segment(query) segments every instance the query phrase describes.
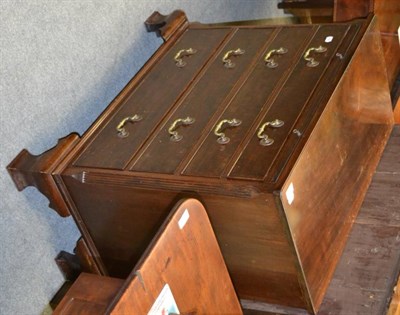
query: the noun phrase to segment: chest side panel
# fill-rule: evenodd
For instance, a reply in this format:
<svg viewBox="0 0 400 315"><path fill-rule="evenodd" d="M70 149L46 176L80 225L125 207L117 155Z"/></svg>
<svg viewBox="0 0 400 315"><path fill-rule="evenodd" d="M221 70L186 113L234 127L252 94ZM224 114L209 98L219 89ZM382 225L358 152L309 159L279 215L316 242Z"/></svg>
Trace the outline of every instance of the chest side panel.
<svg viewBox="0 0 400 315"><path fill-rule="evenodd" d="M199 194L195 192L171 191L102 184L82 183L71 176L64 176L64 181L68 188L73 203L79 210L82 222L86 227L105 267L111 276L123 278L127 276L144 251L175 203L183 198L195 198L201 201L206 209L233 282L242 298L257 299L301 307L305 305L299 286L294 253L287 241L283 226L271 195L261 195L250 198L239 198L208 194Z"/></svg>
<svg viewBox="0 0 400 315"><path fill-rule="evenodd" d="M96 167L116 169L123 169L142 144L184 91L227 35L230 30L214 29L216 30L187 30L177 42L153 67L128 97L124 100L115 114L101 125L96 133L74 164L78 166ZM139 114L143 119L134 123L127 121L124 125L124 130L130 134L125 137L120 137L116 129L125 118L134 116ZM182 53L182 61L187 64L183 67L177 67L175 59L176 55L182 50L186 50L191 48L197 51L193 55Z"/></svg>
<svg viewBox="0 0 400 315"><path fill-rule="evenodd" d="M281 197L296 249L303 268L307 284L316 309L319 306L344 246L351 227L357 215L372 176L392 128L393 117L379 34L373 21L360 43L345 73L334 92L283 187Z"/></svg>

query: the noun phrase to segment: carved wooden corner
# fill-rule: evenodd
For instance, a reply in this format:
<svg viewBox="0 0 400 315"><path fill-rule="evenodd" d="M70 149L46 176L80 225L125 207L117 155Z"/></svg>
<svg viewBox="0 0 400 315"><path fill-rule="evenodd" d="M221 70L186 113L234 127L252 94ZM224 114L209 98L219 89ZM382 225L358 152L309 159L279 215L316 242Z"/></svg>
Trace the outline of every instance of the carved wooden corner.
<svg viewBox="0 0 400 315"><path fill-rule="evenodd" d="M96 263L95 259L90 252L87 245L82 237L77 241L73 254L63 251L60 252L55 259L55 261L66 281L75 281L81 272L90 273L99 275L103 275L102 271L98 267Z"/></svg>
<svg viewBox="0 0 400 315"><path fill-rule="evenodd" d="M66 281L75 281L78 277L82 271L81 265L80 264L79 259L76 255L69 253L65 251L62 251L56 256L55 261L61 272L63 276Z"/></svg>
<svg viewBox="0 0 400 315"><path fill-rule="evenodd" d="M163 15L156 11L145 21L145 25L148 32L156 32L157 36L162 37L166 41L178 30L183 26L188 23L187 18L184 12L180 10L174 10L171 14L167 15Z"/></svg>
<svg viewBox="0 0 400 315"><path fill-rule="evenodd" d="M90 251L88 246L84 239L84 238L81 237L77 242L74 251L74 253L78 258L81 268L82 272L90 273L100 275L107 275L107 273L103 265L98 263L93 255Z"/></svg>
<svg viewBox="0 0 400 315"><path fill-rule="evenodd" d="M25 149L21 151L7 167L7 169L18 190L21 191L28 186L34 186L44 195L49 199L49 206L57 212L64 217L70 215L68 208L54 179L53 174L55 169L80 139L79 134L71 134L66 137L59 140L56 146L40 155L36 156L32 155Z"/></svg>

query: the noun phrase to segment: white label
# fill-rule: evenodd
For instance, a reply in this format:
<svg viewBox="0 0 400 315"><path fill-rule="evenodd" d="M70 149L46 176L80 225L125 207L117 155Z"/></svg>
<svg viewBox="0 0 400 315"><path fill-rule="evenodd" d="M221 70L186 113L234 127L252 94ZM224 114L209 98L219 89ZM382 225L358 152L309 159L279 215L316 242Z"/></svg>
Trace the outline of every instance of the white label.
<svg viewBox="0 0 400 315"><path fill-rule="evenodd" d="M290 184L287 190L286 191L286 197L289 204L290 206L293 203L294 199L294 187L293 183L290 183Z"/></svg>
<svg viewBox="0 0 400 315"><path fill-rule="evenodd" d="M172 292L168 284L165 284L165 285L156 300L152 307L148 313L148 315L167 315L172 313L175 314L180 314L176 303L172 294Z"/></svg>
<svg viewBox="0 0 400 315"><path fill-rule="evenodd" d="M186 224L190 216L189 217L189 213L187 209L185 209L185 210L178 222L179 228L182 229L183 229L183 228Z"/></svg>
<svg viewBox="0 0 400 315"><path fill-rule="evenodd" d="M327 36L325 39L325 43L329 43L332 42L333 38L333 36Z"/></svg>

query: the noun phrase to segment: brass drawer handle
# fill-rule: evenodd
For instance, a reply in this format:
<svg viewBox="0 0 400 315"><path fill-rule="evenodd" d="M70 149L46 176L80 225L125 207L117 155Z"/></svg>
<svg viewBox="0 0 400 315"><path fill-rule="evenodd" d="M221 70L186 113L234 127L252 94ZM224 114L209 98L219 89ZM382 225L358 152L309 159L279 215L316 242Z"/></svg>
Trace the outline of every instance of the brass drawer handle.
<svg viewBox="0 0 400 315"><path fill-rule="evenodd" d="M322 46L318 46L320 47L312 47L307 50L303 57L307 62L306 66L307 65L309 67L315 67L319 65L319 62L314 59L315 58L310 57L311 52L322 53L327 51L327 48Z"/></svg>
<svg viewBox="0 0 400 315"><path fill-rule="evenodd" d="M274 142L275 141L266 134L264 134L265 129L268 127L278 128L283 126L284 124L284 122L282 120L276 119L275 120L264 123L259 129L257 133L257 137L260 139L260 144L263 146L268 146L273 144Z"/></svg>
<svg viewBox="0 0 400 315"><path fill-rule="evenodd" d="M183 136L179 134L178 133L176 130L179 124L180 125L184 125L184 126L193 124L195 121L195 119L191 117L188 117L184 118L180 118L175 120L168 129L168 133L171 135L170 140L174 142L177 142L183 139Z"/></svg>
<svg viewBox="0 0 400 315"><path fill-rule="evenodd" d="M234 68L235 66L235 65L230 58L232 56L237 56L242 55L246 52L243 49L239 48L235 49L237 50L230 50L225 53L222 59L222 61L225 67L228 68Z"/></svg>
<svg viewBox="0 0 400 315"><path fill-rule="evenodd" d="M267 67L271 68L275 68L279 65L278 64L272 57L274 55L282 55L287 53L288 51L286 48L282 47L278 48L280 49L273 49L271 50L265 55L264 60L266 64Z"/></svg>
<svg viewBox="0 0 400 315"><path fill-rule="evenodd" d="M125 138L129 136L129 134L124 127L127 122L132 122L132 123L136 122L141 121L143 117L139 115L135 114L134 116L130 116L125 118L117 125L116 129L118 132L118 136L122 138Z"/></svg>
<svg viewBox="0 0 400 315"><path fill-rule="evenodd" d="M198 51L197 50L192 48L187 48L189 49L183 49L181 50L175 55L174 60L176 62L176 66L180 68L184 67L187 64L183 59L184 56L189 56L194 54Z"/></svg>
<svg viewBox="0 0 400 315"><path fill-rule="evenodd" d="M227 144L230 140L230 138L225 135L226 134L222 132L222 128L224 124L228 124L230 128L231 127L235 127L238 126L242 123L241 121L235 118L230 120L227 119L221 120L216 126L214 130L214 134L217 136L218 136L217 142L220 144Z"/></svg>

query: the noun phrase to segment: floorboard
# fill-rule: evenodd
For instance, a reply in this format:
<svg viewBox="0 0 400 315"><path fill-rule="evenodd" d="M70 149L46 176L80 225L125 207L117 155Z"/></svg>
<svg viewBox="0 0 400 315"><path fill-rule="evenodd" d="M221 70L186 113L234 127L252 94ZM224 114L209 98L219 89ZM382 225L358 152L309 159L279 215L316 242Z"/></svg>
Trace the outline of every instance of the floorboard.
<svg viewBox="0 0 400 315"><path fill-rule="evenodd" d="M396 125L393 131L367 193L363 204L354 225L345 249L318 314L323 315L333 314L338 315L380 315L386 313L398 275L400 258L400 126Z"/></svg>

